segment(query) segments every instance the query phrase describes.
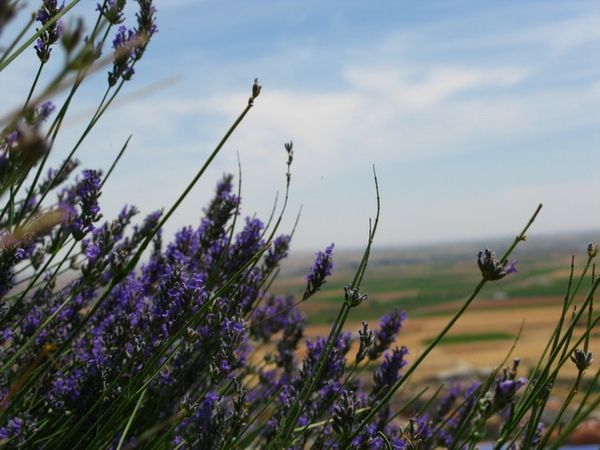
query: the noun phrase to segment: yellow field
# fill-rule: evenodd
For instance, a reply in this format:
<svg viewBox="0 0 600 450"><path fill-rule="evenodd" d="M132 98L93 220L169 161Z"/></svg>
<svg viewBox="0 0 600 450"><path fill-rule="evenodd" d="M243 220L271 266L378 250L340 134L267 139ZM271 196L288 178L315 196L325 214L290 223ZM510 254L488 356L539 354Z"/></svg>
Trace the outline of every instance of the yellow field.
<svg viewBox="0 0 600 450"><path fill-rule="evenodd" d="M477 300L471 307L455 324L448 335L478 335L495 332L517 334L522 327L522 332L507 363L511 364L513 358L518 357L522 360L521 367L523 376L527 376L528 369L534 365L543 351L562 311L560 299L547 300L545 306L540 306L540 299L528 299L524 300L514 299L506 301ZM431 351L422 365L413 375L413 382L438 379L467 377L472 378L473 372L489 373L493 368L501 364L507 357L513 345L512 341L506 339L479 341L475 339L469 342L439 345ZM411 363L426 347L425 340L435 337L450 319L451 315L436 315L410 318L410 313L397 340L397 345L405 345L409 350ZM307 332L308 336L326 335L330 327L325 325L309 326ZM568 364L561 376L562 379L574 377L576 373L574 365ZM436 308L438 313L455 311L459 305L453 304L446 304ZM362 328L361 323L347 323L344 329L355 333ZM595 333L590 348L600 348L600 333ZM371 328L375 328L375 324L371 324Z"/></svg>

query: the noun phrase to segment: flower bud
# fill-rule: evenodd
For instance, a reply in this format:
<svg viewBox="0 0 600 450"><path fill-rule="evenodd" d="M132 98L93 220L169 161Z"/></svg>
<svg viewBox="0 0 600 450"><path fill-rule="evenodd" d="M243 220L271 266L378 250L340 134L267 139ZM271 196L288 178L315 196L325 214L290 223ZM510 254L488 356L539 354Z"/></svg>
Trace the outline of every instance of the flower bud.
<svg viewBox="0 0 600 450"><path fill-rule="evenodd" d="M579 371L582 372L591 366L593 362L593 356L592 352L586 352L580 349L575 349L573 353L570 356L571 361L574 363Z"/></svg>

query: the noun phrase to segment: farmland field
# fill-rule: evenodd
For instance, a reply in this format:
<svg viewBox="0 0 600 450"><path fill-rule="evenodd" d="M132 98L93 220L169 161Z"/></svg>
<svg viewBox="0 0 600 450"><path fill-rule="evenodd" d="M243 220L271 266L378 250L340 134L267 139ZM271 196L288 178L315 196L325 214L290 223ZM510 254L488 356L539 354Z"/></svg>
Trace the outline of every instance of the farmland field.
<svg viewBox="0 0 600 450"><path fill-rule="evenodd" d="M574 272L577 281L587 260L587 243L599 239L592 234L548 236L521 243L510 259L518 259L518 273L497 281L488 283L470 308L428 357L423 365L413 376L415 380L469 377L478 372L485 374L508 358L520 357L525 370L533 365L541 353L560 315L569 277L572 255L575 255ZM352 311L344 330L355 333L362 328L361 321L367 321L371 329L377 330L379 317L396 307L407 311L408 318L397 340L397 344L408 346L411 361L419 354L444 326L481 278L476 262L477 251L486 246L476 242L422 247L374 250L360 291L369 294L369 299ZM361 252L334 252L337 269L318 294L299 306L309 319L307 334L311 336L327 334L343 300L343 286L350 283L361 257ZM301 295L305 285L304 277L312 263L313 254L294 255L271 290L277 293ZM582 302L591 281L588 273L574 304ZM509 239L487 244L499 254L510 244ZM595 332L590 350L600 349L600 333ZM574 369L566 372L562 376L568 378L576 373Z"/></svg>

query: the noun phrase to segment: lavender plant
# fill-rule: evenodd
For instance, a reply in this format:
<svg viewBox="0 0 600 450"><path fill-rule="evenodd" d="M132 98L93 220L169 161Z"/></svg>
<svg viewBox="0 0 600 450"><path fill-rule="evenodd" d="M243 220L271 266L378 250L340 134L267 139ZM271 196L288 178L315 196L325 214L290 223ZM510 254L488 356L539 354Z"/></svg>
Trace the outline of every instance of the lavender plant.
<svg viewBox="0 0 600 450"><path fill-rule="evenodd" d="M591 265L599 246L589 244L587 265L576 283L572 274L561 317L538 364L525 379L518 359L506 367L503 360L488 379L440 387L420 408L415 406L426 392L398 401L399 390L487 284L516 272L515 261L508 265L508 257L535 219L539 209L500 260L487 248L476 256L482 279L429 348L409 364L409 349L399 344L406 312L396 309L383 316L375 331L365 321L356 336L344 328L350 313L358 313L369 296L360 292L378 222L380 200L364 254L353 281L340 292L340 310L327 336L308 339L305 334L306 319L297 306L315 297L334 268L333 244L318 253L306 279L305 293L299 298L271 295L268 289L289 249L292 235L278 232L290 187L293 144L287 142L286 200L277 219L266 224L255 217L241 219L240 192L235 192L232 175L224 175L198 224L183 227L165 245L161 230L253 106L262 89L257 79L241 114L174 204L135 223L136 207L124 207L118 217L104 221L101 205L102 189L112 171L80 170L74 155L126 82L133 80L136 68L157 30L152 0L138 0L134 27L128 28L124 0L107 0L96 5L97 22L85 37L82 21L63 20L77 2L43 1L31 22L2 53L0 72L19 56L35 55L40 63L22 108L3 117L0 135L0 194L5 201L0 216L0 448L190 448L207 449L246 448L473 449L484 440L494 442L495 448L556 448L598 405L598 371L582 391L582 378L594 361L588 340L600 317L593 309L593 298L599 282ZM108 65L107 87L81 136L57 169L46 167L64 119L88 73ZM573 363L579 373L553 422L543 424L542 415L561 368ZM67 60L59 74L41 88L44 72L60 50ZM17 15L17 2L0 2L0 30ZM503 425L495 435L485 432L491 417L501 418ZM582 301L578 296L590 267L593 283ZM565 410L576 402L576 411L568 425L561 428ZM62 90L68 93L62 106L49 100ZM110 57L100 57L112 42Z"/></svg>

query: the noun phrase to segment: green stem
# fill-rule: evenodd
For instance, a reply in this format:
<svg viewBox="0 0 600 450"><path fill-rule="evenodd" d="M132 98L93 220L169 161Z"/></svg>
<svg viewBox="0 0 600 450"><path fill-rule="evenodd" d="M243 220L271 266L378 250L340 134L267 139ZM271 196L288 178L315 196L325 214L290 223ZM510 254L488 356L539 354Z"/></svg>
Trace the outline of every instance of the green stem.
<svg viewBox="0 0 600 450"><path fill-rule="evenodd" d="M36 73L36 75L33 82L25 102L23 110L25 111L27 108L32 97L40 77L40 76L45 64L44 62L40 62L40 65Z"/></svg>
<svg viewBox="0 0 600 450"><path fill-rule="evenodd" d="M27 32L30 27L32 26L35 21L35 17L36 16L32 15L28 22L19 33L17 37L13 41L7 48L4 53L0 59L0 65L5 67L4 63L8 55L10 55L13 50L19 42Z"/></svg>
<svg viewBox="0 0 600 450"><path fill-rule="evenodd" d="M237 127L241 122L253 105L254 97L251 97L246 107L226 133L212 153L185 190L179 197L156 227L153 232L148 235L132 258L122 271L114 276L110 284L100 297L96 303L84 317L73 332L70 338L64 342L60 350L61 352L66 350L71 341L80 333L90 319L100 307L113 290L127 275L133 271L145 250L160 230L189 193L214 159Z"/></svg>
<svg viewBox="0 0 600 450"><path fill-rule="evenodd" d="M30 47L42 33L53 25L59 20L80 1L78 0L73 0L70 4L66 6L55 16L47 23L41 28L18 49L12 54L7 58L3 58L0 62L0 72L3 70L14 60L26 49Z"/></svg>
<svg viewBox="0 0 600 450"><path fill-rule="evenodd" d="M352 306L345 300L338 314L319 357L311 374L306 381L294 402L280 422L280 427L276 435L271 441L267 447L269 449L278 449L287 446L295 440L291 436L296 428L295 426L305 406L308 402L318 382L327 363L329 356L337 342L342 331L343 326L347 319ZM367 246L360 263L351 286L352 289L358 288L366 270L371 247L376 231L380 213L380 198L376 173L373 167L376 191L377 205L377 212L373 227L369 231L369 237Z"/></svg>
<svg viewBox="0 0 600 450"><path fill-rule="evenodd" d="M402 386L433 349L448 332L464 313L479 293L488 280L484 276L477 285L474 290L458 311L449 322L409 368L405 374L395 383L381 400L379 404L384 405L391 399L400 386ZM519 242L526 240L526 232L533 223L542 207L541 203L531 217L520 234L516 237L513 243L502 257L500 261L505 261ZM361 431L364 427L372 421L378 412L380 408L373 408L345 443L351 442Z"/></svg>
<svg viewBox="0 0 600 450"><path fill-rule="evenodd" d="M143 401L147 391L147 389L144 389L139 397L138 401L137 401L133 412L130 416L117 446L117 450L121 449L123 445L128 432L131 427L133 421L136 416L139 409Z"/></svg>

